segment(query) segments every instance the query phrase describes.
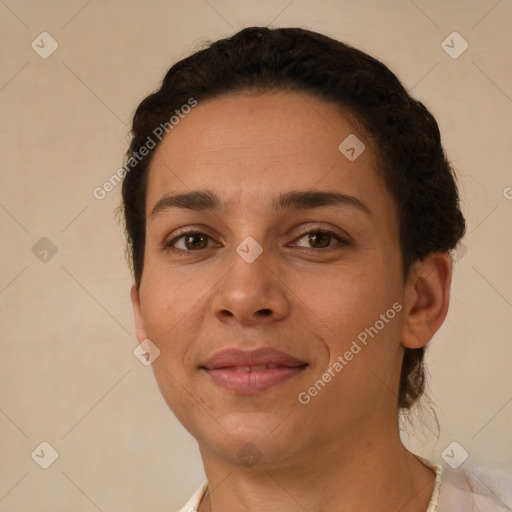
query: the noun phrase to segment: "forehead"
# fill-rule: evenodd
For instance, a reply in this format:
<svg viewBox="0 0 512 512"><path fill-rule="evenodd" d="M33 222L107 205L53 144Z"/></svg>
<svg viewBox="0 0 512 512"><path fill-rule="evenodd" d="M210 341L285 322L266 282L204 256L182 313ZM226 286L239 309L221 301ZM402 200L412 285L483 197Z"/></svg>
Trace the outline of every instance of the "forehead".
<svg viewBox="0 0 512 512"><path fill-rule="evenodd" d="M277 194L293 190L329 189L360 198L366 198L388 210L391 200L384 184L375 171L375 157L369 143L348 116L338 106L301 93L280 91L268 94L240 93L227 95L200 103L167 134L157 148L150 166L147 194L146 209L148 216L157 202L165 194L186 192L203 189L213 190L222 200L225 207L243 204L246 208L256 202L260 205L268 198L269 207ZM365 149L355 160L351 160L338 148L346 139L353 142L361 141Z"/></svg>

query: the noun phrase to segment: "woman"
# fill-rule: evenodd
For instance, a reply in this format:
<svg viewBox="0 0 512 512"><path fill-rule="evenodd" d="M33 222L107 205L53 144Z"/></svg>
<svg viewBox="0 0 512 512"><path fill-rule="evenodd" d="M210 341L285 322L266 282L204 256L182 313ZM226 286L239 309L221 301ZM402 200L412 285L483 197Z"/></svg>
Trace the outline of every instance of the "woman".
<svg viewBox="0 0 512 512"><path fill-rule="evenodd" d="M478 506L483 510L508 510L491 491L471 493L472 481L455 485L455 476L468 475L463 466L455 472L410 453L400 442L398 412L409 410L424 392L423 350L447 317L452 268L450 254L466 231L455 179L442 147L437 123L425 107L410 97L393 73L377 60L340 42L306 30L252 27L219 41L172 66L159 90L142 101L135 114L123 188L123 209L135 283L132 290L137 335L169 407L198 443L207 478L182 511L353 511L452 512Z"/></svg>

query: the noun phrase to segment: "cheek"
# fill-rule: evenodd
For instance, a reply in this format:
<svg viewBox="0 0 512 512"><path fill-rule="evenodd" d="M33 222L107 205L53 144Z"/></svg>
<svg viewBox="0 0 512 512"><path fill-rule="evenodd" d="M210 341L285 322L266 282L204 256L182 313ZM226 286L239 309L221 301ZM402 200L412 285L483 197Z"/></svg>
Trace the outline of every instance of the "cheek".
<svg viewBox="0 0 512 512"><path fill-rule="evenodd" d="M190 368L185 363L191 347L197 336L197 328L200 315L200 311L204 304L200 299L204 293L197 279L180 281L178 272L172 272L167 269L158 270L147 267L141 287L141 302L147 337L160 348L160 356L153 362L152 367L157 384L169 407L181 421L185 422L190 404L187 400L187 395L190 399ZM196 396L195 401L201 401L201 397ZM183 389L189 389L188 393L183 393Z"/></svg>
<svg viewBox="0 0 512 512"><path fill-rule="evenodd" d="M297 297L306 304L313 314L323 321L338 335L344 336L354 334L354 329L358 329L367 325L369 321L374 321L394 302L390 299L394 294L389 286L382 279L377 272L373 273L367 269L335 269L325 273L302 277L295 287Z"/></svg>
<svg viewBox="0 0 512 512"><path fill-rule="evenodd" d="M161 272L152 272L148 270L141 284L141 296L142 312L146 328L147 335L160 349L163 355L171 351L175 354L183 350L184 339L183 334L190 330L190 316L198 306L197 301L200 296L200 292L197 280L186 282L180 281L177 273L172 274L169 270Z"/></svg>
<svg viewBox="0 0 512 512"><path fill-rule="evenodd" d="M375 260L372 267L356 269L352 267L345 272L341 269L322 275L311 276L296 284L297 295L307 306L310 316L324 333L331 364L351 348L357 355L347 354L350 359L357 359L373 366L377 362L382 365L385 361L392 366L395 355L395 351L400 339L401 319L398 309L402 309L399 281L395 270L391 268L387 271L384 265Z"/></svg>

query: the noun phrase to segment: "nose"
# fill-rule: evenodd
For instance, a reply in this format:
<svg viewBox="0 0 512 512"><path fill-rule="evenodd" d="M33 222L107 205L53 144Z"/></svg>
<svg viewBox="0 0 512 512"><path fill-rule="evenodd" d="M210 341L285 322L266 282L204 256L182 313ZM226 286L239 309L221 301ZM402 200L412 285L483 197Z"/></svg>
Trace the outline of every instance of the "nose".
<svg viewBox="0 0 512 512"><path fill-rule="evenodd" d="M290 291L284 281L285 277L284 272L273 263L268 251L264 251L252 262L242 257L234 250L229 261L230 269L215 290L212 299L212 312L220 322L249 326L281 320L288 315L290 307Z"/></svg>

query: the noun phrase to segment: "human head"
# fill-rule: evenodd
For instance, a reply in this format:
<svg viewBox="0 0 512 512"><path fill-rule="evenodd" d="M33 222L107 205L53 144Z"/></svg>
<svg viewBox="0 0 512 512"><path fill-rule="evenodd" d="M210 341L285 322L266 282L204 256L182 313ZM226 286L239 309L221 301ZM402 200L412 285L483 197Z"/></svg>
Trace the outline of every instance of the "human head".
<svg viewBox="0 0 512 512"><path fill-rule="evenodd" d="M123 206L129 251L136 285L140 285L144 265L146 189L149 165L160 142L155 136L155 129L168 123L170 118L192 99L198 103L238 91L250 90L259 92L285 90L305 93L342 107L370 142L379 163L377 171L384 181L397 206L403 278L407 277L412 264L433 252L453 249L465 232L465 222L460 210L455 178L444 152L437 123L425 106L410 96L394 74L383 64L365 53L323 35L299 28L272 29L252 26L216 42L173 65L167 73L160 88L141 102L134 115L131 142L127 155L128 159L147 143L149 136L156 142L146 155L132 165L123 182ZM424 391L423 348L406 348L403 361L398 403L401 409L409 409Z"/></svg>

